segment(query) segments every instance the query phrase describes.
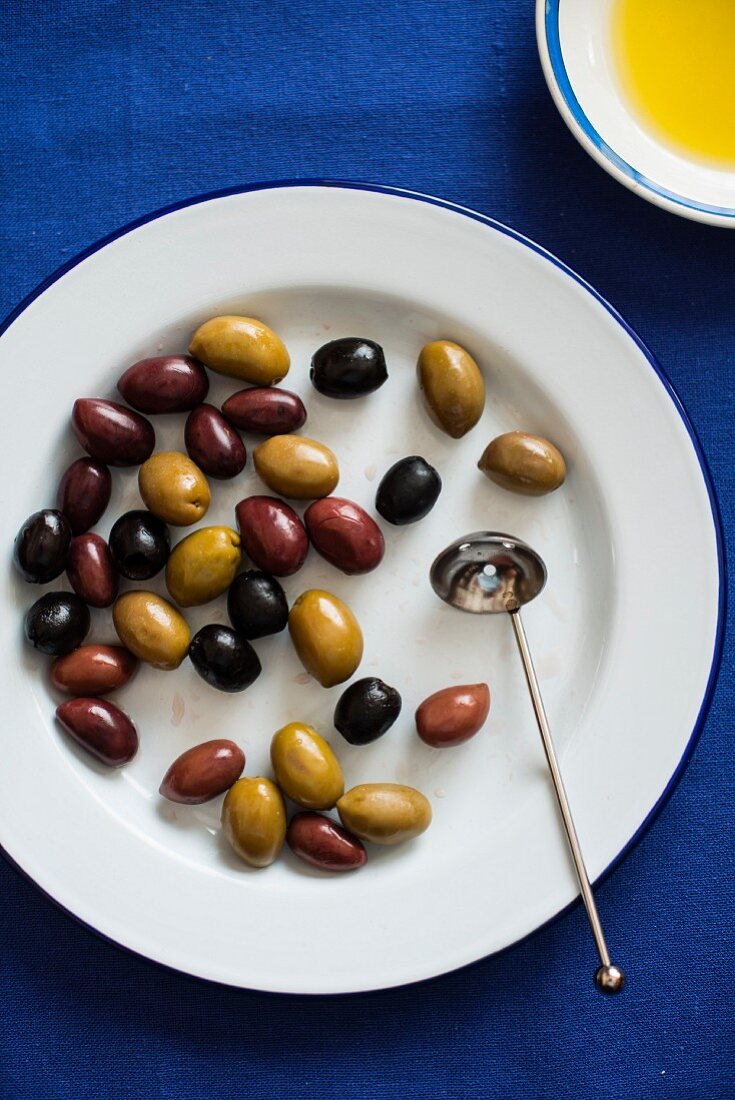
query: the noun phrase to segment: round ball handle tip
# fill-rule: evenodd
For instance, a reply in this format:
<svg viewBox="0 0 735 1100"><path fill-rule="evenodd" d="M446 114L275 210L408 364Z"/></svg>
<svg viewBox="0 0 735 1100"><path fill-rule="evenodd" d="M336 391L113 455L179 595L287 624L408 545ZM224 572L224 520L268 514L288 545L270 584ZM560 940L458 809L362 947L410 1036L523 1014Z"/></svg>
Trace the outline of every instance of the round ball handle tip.
<svg viewBox="0 0 735 1100"><path fill-rule="evenodd" d="M625 983L625 976L622 970L613 964L600 966L596 972L594 980L597 988L600 992L610 995L616 994L622 991Z"/></svg>

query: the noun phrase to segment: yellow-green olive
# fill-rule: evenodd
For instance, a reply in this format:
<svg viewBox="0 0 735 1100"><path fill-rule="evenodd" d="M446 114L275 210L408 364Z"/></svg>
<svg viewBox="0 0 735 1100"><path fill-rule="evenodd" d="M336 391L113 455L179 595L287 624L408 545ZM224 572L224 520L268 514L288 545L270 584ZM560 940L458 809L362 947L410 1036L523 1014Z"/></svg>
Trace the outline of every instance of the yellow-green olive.
<svg viewBox="0 0 735 1100"><path fill-rule="evenodd" d="M169 451L154 454L140 468L138 476L139 490L143 500L149 510L167 523L177 526L188 526L202 519L209 507L211 499L209 486L202 472L189 457L179 452Z"/></svg>
<svg viewBox="0 0 735 1100"><path fill-rule="evenodd" d="M478 468L491 480L505 489L526 495L537 496L546 494L558 488L565 481L566 469L564 458L554 444L542 437L519 431L515 431L498 436L487 446L478 463Z"/></svg>
<svg viewBox="0 0 735 1100"><path fill-rule="evenodd" d="M311 810L324 810L332 808L344 792L344 780L341 767L329 744L311 726L293 721L275 733L271 745L271 761L277 783L285 794L300 805Z"/></svg>
<svg viewBox="0 0 735 1100"><path fill-rule="evenodd" d="M191 638L189 627L182 615L166 600L151 591L135 590L122 594L113 605L113 620L116 631L123 645L139 659L161 669L170 670L177 668L186 656Z"/></svg>
<svg viewBox="0 0 735 1100"><path fill-rule="evenodd" d="M271 780L260 777L250 778L245 777L237 780L226 795L222 810L222 825L226 838L237 855L253 867L262 868L271 864L277 857L284 843L287 825L285 805L280 790Z"/></svg>
<svg viewBox="0 0 735 1100"><path fill-rule="evenodd" d="M328 447L314 440L291 434L285 434L272 437L255 448L253 454L256 470L264 482L279 495L297 499L312 499L328 496L336 487L339 480L339 470L336 457Z"/></svg>
<svg viewBox="0 0 735 1100"><path fill-rule="evenodd" d="M432 812L430 803L422 793L412 787L388 783L370 783L353 787L337 801L337 809L342 823L355 835L361 839L384 845L392 845L416 837L425 831L431 822Z"/></svg>
<svg viewBox="0 0 735 1100"><path fill-rule="evenodd" d="M185 607L203 604L214 599L228 589L238 571L241 559L240 536L233 529L222 526L210 526L198 530L187 536L175 546L168 560L165 574L168 591L177 603Z"/></svg>
<svg viewBox="0 0 735 1100"><path fill-rule="evenodd" d="M446 340L439 340L426 345L421 351L418 361L418 376L431 417L439 427L454 439L462 437L476 425L483 413L485 401L485 389L483 376L477 364L470 354L457 344Z"/></svg>
<svg viewBox="0 0 735 1100"><path fill-rule="evenodd" d="M360 627L350 608L341 600L328 592L316 588L305 592L296 600L289 614L289 630L295 649L305 669L325 687L331 687L349 679L360 663L363 651L363 639Z"/></svg>
<svg viewBox="0 0 735 1100"><path fill-rule="evenodd" d="M288 373L290 362L288 351L279 337L265 323L249 317L226 315L213 318L201 325L195 333L189 347L190 353L215 372L239 379L260 386L268 386L279 382Z"/></svg>

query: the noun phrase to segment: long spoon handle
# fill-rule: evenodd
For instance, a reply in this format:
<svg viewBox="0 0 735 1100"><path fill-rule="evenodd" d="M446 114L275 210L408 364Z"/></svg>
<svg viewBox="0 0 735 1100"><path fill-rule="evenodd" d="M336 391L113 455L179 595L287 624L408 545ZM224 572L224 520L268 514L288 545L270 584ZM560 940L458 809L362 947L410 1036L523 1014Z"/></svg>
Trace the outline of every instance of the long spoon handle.
<svg viewBox="0 0 735 1100"><path fill-rule="evenodd" d="M601 964L595 975L595 984L602 992L617 993L622 989L624 982L624 973L612 963L597 909L555 751L550 730L519 609L513 610L510 615L548 765L574 863L582 897L595 941Z"/></svg>

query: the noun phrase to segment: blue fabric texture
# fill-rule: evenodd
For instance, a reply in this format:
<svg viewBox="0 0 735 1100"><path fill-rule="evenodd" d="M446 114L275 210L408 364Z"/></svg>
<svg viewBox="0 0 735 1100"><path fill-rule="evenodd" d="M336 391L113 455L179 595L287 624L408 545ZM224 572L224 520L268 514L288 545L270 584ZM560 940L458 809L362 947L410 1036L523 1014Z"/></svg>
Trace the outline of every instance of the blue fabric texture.
<svg viewBox="0 0 735 1100"><path fill-rule="evenodd" d="M1 152L2 316L50 272L94 240L149 210L200 192L267 179L304 176L361 179L416 189L475 207L517 228L558 254L615 304L657 355L689 410L711 464L727 530L732 530L734 464L735 234L680 220L638 199L604 174L576 144L553 107L536 58L532 0L319 0L254 0L224 4L219 0L24 0L0 8L3 56ZM718 1100L735 1096L733 933L733 648L729 641L710 718L684 779L652 830L598 892L611 943L630 976L629 989L617 1000L601 999L591 988L592 943L581 908L499 958L416 987L371 995L312 1000L233 991L172 974L117 949L79 926L0 860L0 1097L4 1100L195 1098L359 1100L385 1098L684 1098Z"/></svg>

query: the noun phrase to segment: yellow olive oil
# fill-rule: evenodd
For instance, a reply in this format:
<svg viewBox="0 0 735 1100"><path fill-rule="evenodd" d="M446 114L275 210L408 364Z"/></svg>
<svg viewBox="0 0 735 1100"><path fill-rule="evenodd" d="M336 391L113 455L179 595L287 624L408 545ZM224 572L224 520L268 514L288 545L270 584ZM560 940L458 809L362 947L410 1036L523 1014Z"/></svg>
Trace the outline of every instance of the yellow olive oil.
<svg viewBox="0 0 735 1100"><path fill-rule="evenodd" d="M680 153L721 166L735 166L735 0L615 0L613 7L613 41L621 82L637 114L647 128Z"/></svg>

